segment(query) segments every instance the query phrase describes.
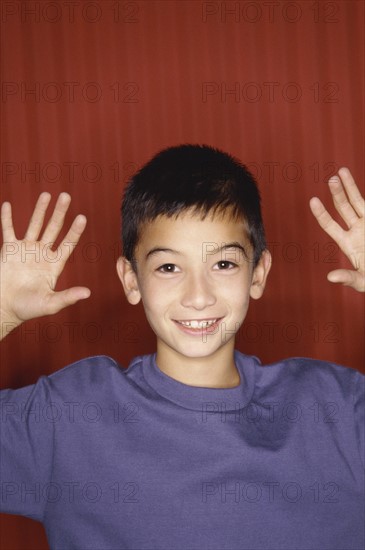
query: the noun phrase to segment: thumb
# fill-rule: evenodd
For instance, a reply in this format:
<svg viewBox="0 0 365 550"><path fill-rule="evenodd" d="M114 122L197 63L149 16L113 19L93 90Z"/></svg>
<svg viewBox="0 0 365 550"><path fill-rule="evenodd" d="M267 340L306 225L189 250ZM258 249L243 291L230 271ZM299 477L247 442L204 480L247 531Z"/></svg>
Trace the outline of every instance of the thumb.
<svg viewBox="0 0 365 550"><path fill-rule="evenodd" d="M73 287L65 290L52 293L48 298L46 306L47 312L46 314L54 314L67 307L75 303L80 300L88 298L91 294L91 290L86 287Z"/></svg>
<svg viewBox="0 0 365 550"><path fill-rule="evenodd" d="M364 292L365 288L365 284L363 278L360 273L353 270L340 269L329 272L327 278L330 282L337 283L342 283L344 286L348 286L356 290Z"/></svg>

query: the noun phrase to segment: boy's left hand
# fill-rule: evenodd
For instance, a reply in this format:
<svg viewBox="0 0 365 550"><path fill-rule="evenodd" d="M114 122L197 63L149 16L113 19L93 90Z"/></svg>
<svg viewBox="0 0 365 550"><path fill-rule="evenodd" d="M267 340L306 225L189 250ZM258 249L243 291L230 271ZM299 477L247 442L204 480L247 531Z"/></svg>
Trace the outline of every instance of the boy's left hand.
<svg viewBox="0 0 365 550"><path fill-rule="evenodd" d="M334 240L349 259L355 269L338 269L330 272L327 276L329 281L349 286L360 292L365 292L365 202L348 168L339 169L338 175L331 177L328 183L332 194L334 206L349 228L346 232L331 216L325 208L319 198L313 197L310 201L310 207L319 224L330 237Z"/></svg>

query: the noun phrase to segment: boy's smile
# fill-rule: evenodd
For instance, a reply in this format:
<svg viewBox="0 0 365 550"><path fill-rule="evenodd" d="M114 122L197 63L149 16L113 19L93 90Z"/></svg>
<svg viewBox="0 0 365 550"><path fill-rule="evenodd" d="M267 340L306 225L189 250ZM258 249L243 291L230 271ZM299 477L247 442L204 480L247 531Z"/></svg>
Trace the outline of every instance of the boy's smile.
<svg viewBox="0 0 365 550"><path fill-rule="evenodd" d="M128 300L134 304L142 300L147 318L157 337L157 364L160 370L171 377L188 385L208 387L228 387L239 383L238 373L233 361L234 338L246 315L250 297L257 298L261 296L270 266L270 254L265 251L258 265L253 270L252 247L247 237L244 223L233 219L229 213L209 215L204 219L189 210L176 217L161 216L141 227L141 235L135 253L137 269L136 274L128 261L120 257L117 266Z"/></svg>

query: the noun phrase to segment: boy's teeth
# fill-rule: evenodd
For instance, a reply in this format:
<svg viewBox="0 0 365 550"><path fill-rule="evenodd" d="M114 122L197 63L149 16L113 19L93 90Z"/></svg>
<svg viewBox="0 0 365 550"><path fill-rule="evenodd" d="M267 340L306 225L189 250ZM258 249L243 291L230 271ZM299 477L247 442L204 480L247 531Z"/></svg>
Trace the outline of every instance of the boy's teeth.
<svg viewBox="0 0 365 550"><path fill-rule="evenodd" d="M195 320L189 321L180 321L181 324L188 327L195 328L205 328L210 326L216 322L218 320L216 319L212 319L214 320L204 321L199 321Z"/></svg>

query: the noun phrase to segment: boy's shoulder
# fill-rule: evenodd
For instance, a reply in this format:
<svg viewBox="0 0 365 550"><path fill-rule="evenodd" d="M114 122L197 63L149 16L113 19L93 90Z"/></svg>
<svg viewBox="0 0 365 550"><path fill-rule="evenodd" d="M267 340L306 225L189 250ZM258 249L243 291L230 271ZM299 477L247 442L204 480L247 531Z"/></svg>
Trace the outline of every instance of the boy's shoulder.
<svg viewBox="0 0 365 550"><path fill-rule="evenodd" d="M97 388L101 389L117 380L121 378L125 370L115 359L105 355L95 355L78 360L46 376L41 378L45 379L50 388L59 389L73 388L73 389L81 392L86 388Z"/></svg>
<svg viewBox="0 0 365 550"><path fill-rule="evenodd" d="M335 362L321 359L299 356L280 359L269 363L263 364L257 356L245 356L241 353L239 354L245 357L251 357L256 363L258 367L275 370L279 371L285 369L286 373L295 373L299 375L316 374L327 376L351 376L355 374L365 377L363 373L351 367L345 366Z"/></svg>
<svg viewBox="0 0 365 550"><path fill-rule="evenodd" d="M308 393L328 396L333 395L345 397L363 393L365 389L365 375L357 370L329 361L306 357L294 357L282 359L271 363L263 364L257 356L248 356L238 353L243 365L247 361L253 361L255 373L255 385L258 390L271 389L276 388L278 393L292 392L297 395Z"/></svg>
<svg viewBox="0 0 365 550"><path fill-rule="evenodd" d="M282 359L268 363L263 364L258 357L252 356L262 367L269 368L285 368L293 371L312 372L314 368L318 372L329 374L336 374L340 376L350 372L359 374L365 376L359 371L355 369L332 361L315 358L300 356L296 356Z"/></svg>
<svg viewBox="0 0 365 550"><path fill-rule="evenodd" d="M48 375L49 380L58 380L59 378L70 377L92 376L96 376L104 374L106 369L120 369L122 368L116 360L106 355L96 355L80 359L69 364Z"/></svg>

